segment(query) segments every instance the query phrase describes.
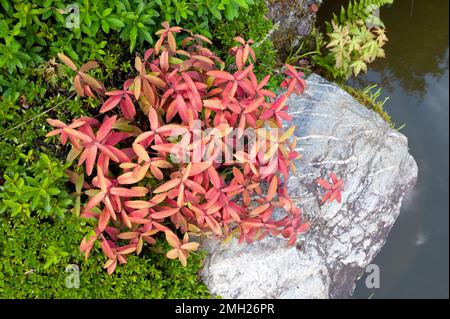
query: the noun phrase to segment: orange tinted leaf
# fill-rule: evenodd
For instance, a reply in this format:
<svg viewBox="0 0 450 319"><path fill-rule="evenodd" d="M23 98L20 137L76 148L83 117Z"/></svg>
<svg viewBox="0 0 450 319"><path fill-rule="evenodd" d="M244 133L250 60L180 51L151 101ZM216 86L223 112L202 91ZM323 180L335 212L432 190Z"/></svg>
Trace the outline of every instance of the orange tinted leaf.
<svg viewBox="0 0 450 319"><path fill-rule="evenodd" d="M115 115L111 117L105 117L102 124L97 133L96 136L99 141L103 141L104 137L105 139L112 129L113 126L117 118L117 116Z"/></svg>
<svg viewBox="0 0 450 319"><path fill-rule="evenodd" d="M177 248L171 250L166 254L167 258L172 259L177 259L178 257L179 249L175 249Z"/></svg>
<svg viewBox="0 0 450 319"><path fill-rule="evenodd" d="M309 222L307 222L303 223L298 229L297 227L297 233L298 231L300 233L305 232L309 230L311 225L310 224Z"/></svg>
<svg viewBox="0 0 450 319"><path fill-rule="evenodd" d="M168 230L166 230L165 233L166 239L170 246L175 247L173 248L177 248L179 247L181 243L179 239L172 231Z"/></svg>
<svg viewBox="0 0 450 319"><path fill-rule="evenodd" d="M324 204L329 198L332 194L332 191L328 191L324 196L322 199L321 203Z"/></svg>
<svg viewBox="0 0 450 319"><path fill-rule="evenodd" d="M87 72L93 69L98 68L98 63L94 61L90 61L84 64L80 67L79 71L83 72Z"/></svg>
<svg viewBox="0 0 450 319"><path fill-rule="evenodd" d="M167 209L164 209L164 210L151 214L152 218L157 219L163 219L173 215L179 211L179 208L171 208Z"/></svg>
<svg viewBox="0 0 450 319"><path fill-rule="evenodd" d="M278 177L276 176L274 176L271 181L269 186L267 195L266 199L267 201L271 201L276 194L278 185Z"/></svg>
<svg viewBox="0 0 450 319"><path fill-rule="evenodd" d="M121 99L121 97L119 96L113 96L109 98L108 98L102 106L99 112L102 113L106 112L112 109L117 106Z"/></svg>
<svg viewBox="0 0 450 319"><path fill-rule="evenodd" d="M79 75L77 74L74 78L74 86L76 91L79 96L84 97L85 95L84 88L83 90L83 85L81 83L81 79Z"/></svg>
<svg viewBox="0 0 450 319"><path fill-rule="evenodd" d="M183 251L179 251L179 255L178 257L180 261L184 268L185 267L187 266L187 258L185 254L184 255Z"/></svg>
<svg viewBox="0 0 450 319"><path fill-rule="evenodd" d="M270 207L270 203L267 203L254 209L248 214L251 216L257 216L259 215L265 211Z"/></svg>
<svg viewBox="0 0 450 319"><path fill-rule="evenodd" d="M176 178L176 179L171 180L156 188L153 192L157 194L158 193L162 193L174 188L180 184L181 183L181 179L180 178Z"/></svg>
<svg viewBox="0 0 450 319"><path fill-rule="evenodd" d="M196 163L192 164L192 167L189 176L195 176L201 173L210 167L211 167L212 163L213 162L204 162L202 163Z"/></svg>
<svg viewBox="0 0 450 319"><path fill-rule="evenodd" d="M175 52L176 50L176 42L175 38L171 32L170 31L167 35L168 37L168 41L170 49Z"/></svg>
<svg viewBox="0 0 450 319"><path fill-rule="evenodd" d="M139 72L143 71L142 70L142 62L139 56L136 56L135 59L135 69Z"/></svg>
<svg viewBox="0 0 450 319"><path fill-rule="evenodd" d="M167 193L161 193L163 194L158 194L156 195L149 201L152 206L156 206L155 205L160 203L164 201L167 195L165 194Z"/></svg>
<svg viewBox="0 0 450 319"><path fill-rule="evenodd" d="M332 180L333 184L335 184L339 181L334 172L330 172L329 175Z"/></svg>
<svg viewBox="0 0 450 319"><path fill-rule="evenodd" d="M192 59L193 58L200 61L204 62L211 65L214 65L214 62L210 59L204 56L198 55L192 55Z"/></svg>
<svg viewBox="0 0 450 319"><path fill-rule="evenodd" d="M145 187L135 187L130 189L126 188L117 187L113 187L110 189L110 193L121 197L140 197L145 196L148 192L149 190Z"/></svg>
<svg viewBox="0 0 450 319"><path fill-rule="evenodd" d="M143 209L152 207L151 203L150 203L147 201L136 200L134 201L126 201L125 204L126 207L136 209Z"/></svg>
<svg viewBox="0 0 450 319"><path fill-rule="evenodd" d="M333 185L333 189L337 189L341 187L344 183L344 182L345 181L341 180L337 182Z"/></svg>
<svg viewBox="0 0 450 319"><path fill-rule="evenodd" d="M242 173L237 167L233 167L233 176L235 177L239 184L243 184L244 182L244 178Z"/></svg>
<svg viewBox="0 0 450 319"><path fill-rule="evenodd" d="M103 232L105 229L109 221L110 217L110 215L109 213L105 208L100 215L99 217L98 226L98 230L101 232Z"/></svg>
<svg viewBox="0 0 450 319"><path fill-rule="evenodd" d="M124 233L118 234L117 237L121 239L127 239L125 240L136 238L139 236L139 232L126 232Z"/></svg>
<svg viewBox="0 0 450 319"><path fill-rule="evenodd" d="M104 253L107 257L111 259L115 259L115 255L105 238L104 240L104 237L101 243L101 248Z"/></svg>
<svg viewBox="0 0 450 319"><path fill-rule="evenodd" d="M69 57L68 57L62 53L57 53L58 58L66 65L71 69L74 71L77 71L77 67L76 66Z"/></svg>
<svg viewBox="0 0 450 319"><path fill-rule="evenodd" d="M292 136L295 130L295 126L291 126L293 127L290 127L287 131L283 133L279 139L279 142L282 142L286 140Z"/></svg>
<svg viewBox="0 0 450 319"><path fill-rule="evenodd" d="M167 85L166 84L164 81L157 77L152 75L143 75L145 79L161 88L163 88Z"/></svg>
<svg viewBox="0 0 450 319"><path fill-rule="evenodd" d="M81 72L78 73L85 82L91 87L97 90L101 90L103 89L103 85L101 83L91 76L85 73Z"/></svg>
<svg viewBox="0 0 450 319"><path fill-rule="evenodd" d="M186 243L181 246L181 248L187 250L192 251L196 251L200 245L198 242L188 242L190 243Z"/></svg>
<svg viewBox="0 0 450 319"><path fill-rule="evenodd" d="M208 44L212 44L212 42L206 37L202 35L197 34L193 36L198 39L199 39L208 43Z"/></svg>
<svg viewBox="0 0 450 319"><path fill-rule="evenodd" d="M150 158L147 152L143 146L141 144L137 143L133 143L133 146L132 146L135 153L139 158L141 160L145 162L151 161L150 160Z"/></svg>
<svg viewBox="0 0 450 319"><path fill-rule="evenodd" d="M221 180L219 175L213 165L212 165L208 167L207 172L208 170L208 175L210 179L211 182L216 189L219 189L221 186Z"/></svg>
<svg viewBox="0 0 450 319"><path fill-rule="evenodd" d="M125 246L122 246L117 248L117 254L124 255L129 254L135 251L136 251L136 245L131 246L129 245Z"/></svg>
<svg viewBox="0 0 450 319"><path fill-rule="evenodd" d="M137 76L134 81L134 95L136 99L136 100L140 100L139 99L141 92L141 85L142 81L140 77L138 76Z"/></svg>
<svg viewBox="0 0 450 319"><path fill-rule="evenodd" d="M160 62L161 70L164 70L162 71L167 72L169 68L169 52L167 50L163 50L163 51L160 57Z"/></svg>

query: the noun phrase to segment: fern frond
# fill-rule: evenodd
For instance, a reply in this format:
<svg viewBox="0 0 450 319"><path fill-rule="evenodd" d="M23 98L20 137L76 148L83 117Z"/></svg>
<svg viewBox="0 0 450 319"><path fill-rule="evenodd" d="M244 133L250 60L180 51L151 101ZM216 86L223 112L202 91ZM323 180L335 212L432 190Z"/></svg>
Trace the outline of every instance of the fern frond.
<svg viewBox="0 0 450 319"><path fill-rule="evenodd" d="M355 22L359 20L366 21L376 26L384 28L384 24L378 17L374 15L375 10L378 9L387 4L392 4L394 0L351 0L349 3L347 8L341 7L339 15L333 14L333 21L337 24L342 24L351 23Z"/></svg>

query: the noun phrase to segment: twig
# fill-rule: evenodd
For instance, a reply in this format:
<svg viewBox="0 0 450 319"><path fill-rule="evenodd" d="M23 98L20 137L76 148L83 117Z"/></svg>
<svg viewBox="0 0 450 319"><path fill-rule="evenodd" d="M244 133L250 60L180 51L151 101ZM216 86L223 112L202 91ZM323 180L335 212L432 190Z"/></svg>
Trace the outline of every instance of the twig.
<svg viewBox="0 0 450 319"><path fill-rule="evenodd" d="M64 100L59 103L55 105L49 109L35 116L20 124L5 131L0 134L0 137L11 131L16 129L34 120L51 111L60 105L64 103L70 99L76 94L74 93L71 94L71 95Z"/></svg>

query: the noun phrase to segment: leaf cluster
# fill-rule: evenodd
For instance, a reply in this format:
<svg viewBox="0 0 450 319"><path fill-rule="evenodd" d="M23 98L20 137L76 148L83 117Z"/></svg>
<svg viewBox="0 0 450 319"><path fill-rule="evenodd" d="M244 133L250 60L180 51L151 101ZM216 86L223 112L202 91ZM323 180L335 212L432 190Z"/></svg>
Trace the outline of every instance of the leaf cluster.
<svg viewBox="0 0 450 319"><path fill-rule="evenodd" d="M59 57L75 74L74 85L79 95L99 97L100 113L110 112L100 120L93 117L76 118L69 125L55 118L47 120L55 129L46 136L60 135L62 145L71 144L67 160L84 168L84 172L69 172L70 179L75 184L78 204L80 196L87 195L88 200L81 210L81 217L96 220L95 232L81 241L80 251L88 257L96 242L100 243L103 252L108 259L104 266L111 275L118 264L127 264L127 256L141 253L145 244L152 246L156 243L155 235L163 233L172 249L166 254L169 259L178 259L185 267L189 255L198 249L198 243L190 241L189 235L203 235L221 238L226 240L236 236L249 243L269 235L282 235L294 245L298 234L307 230L310 225L303 220L300 210L289 197L285 182L294 166L292 161L298 157L295 139L291 139L295 128L284 129L283 122L291 120L285 103L290 95L303 93L306 85L302 73L286 64L285 78L281 85L287 91L278 97L265 87L270 79L269 74L259 81L252 70L256 57L251 45L253 40L246 41L240 37L235 38L237 45L230 50L237 70L232 73L224 71L225 63L203 45L212 41L205 37L163 22L163 28L155 33L161 38L142 57L135 56L135 75L124 82L122 88L104 92L100 83L83 72L85 65L79 67L69 58L60 52ZM258 134L257 144L247 144L241 149L236 148L247 128ZM276 209L285 209L286 215L276 220L273 214ZM199 129L208 132L198 140ZM223 158L231 152L231 161ZM122 118L111 112L119 110ZM264 130L266 123L274 130Z"/></svg>

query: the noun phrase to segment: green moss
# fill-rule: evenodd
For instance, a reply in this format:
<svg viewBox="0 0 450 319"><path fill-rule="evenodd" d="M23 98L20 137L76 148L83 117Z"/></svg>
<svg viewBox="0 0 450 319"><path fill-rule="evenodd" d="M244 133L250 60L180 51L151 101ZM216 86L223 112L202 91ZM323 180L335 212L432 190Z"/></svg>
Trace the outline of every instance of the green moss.
<svg viewBox="0 0 450 319"><path fill-rule="evenodd" d="M210 296L205 286L198 281L197 273L201 266L202 255L191 255L189 264L185 269L176 261L168 260L164 255L144 250L144 256L129 256L127 265L120 265L110 277L101 267L106 260L99 248L95 248L86 262L81 258L78 248L80 242L86 231L86 226L83 220L68 215L62 220L42 219L35 217L24 219L11 219L4 215L0 219L0 288L0 298L206 298ZM79 280L79 288L66 288L66 279L72 272L66 272L67 265L75 265L80 269Z"/></svg>
<svg viewBox="0 0 450 319"><path fill-rule="evenodd" d="M199 280L198 274L203 258L203 254L192 254L185 269L178 261L168 260L164 254L169 248L164 238L159 238L158 252L145 247L140 256L129 256L127 265L120 265L110 277L102 267L107 260L97 243L88 260L83 259L78 249L83 237L93 229L93 221L75 217L70 212L74 200L69 194L72 188L67 187L67 178L64 173L66 166L53 157L30 150L28 153L18 153L15 160L8 164L0 179L0 298L208 298L209 294L206 288ZM80 285L78 289L70 289L66 287L67 265L76 265L80 271Z"/></svg>
<svg viewBox="0 0 450 319"><path fill-rule="evenodd" d="M233 38L239 35L246 40L252 39L255 43L253 46L257 60L254 66L255 73L258 77L270 74L272 77L269 87L274 88L278 86L280 79L275 72L277 68L276 55L277 53L269 34L273 27L271 20L266 17L267 9L264 0L256 0L254 5L247 10L241 11L239 18L232 21L219 21L212 27L213 41L215 50L222 59L229 65L233 65L233 57L228 54L229 49L237 45Z"/></svg>
<svg viewBox="0 0 450 319"><path fill-rule="evenodd" d="M383 105L385 104L386 100L380 101L378 99L378 94L371 94L371 90L374 86L366 88L365 90L359 90L347 85L343 84L339 84L341 88L348 92L351 95L359 102L363 105L367 107L368 109L372 110L381 116L389 125L393 127L395 125L392 120L389 114L383 109Z"/></svg>

